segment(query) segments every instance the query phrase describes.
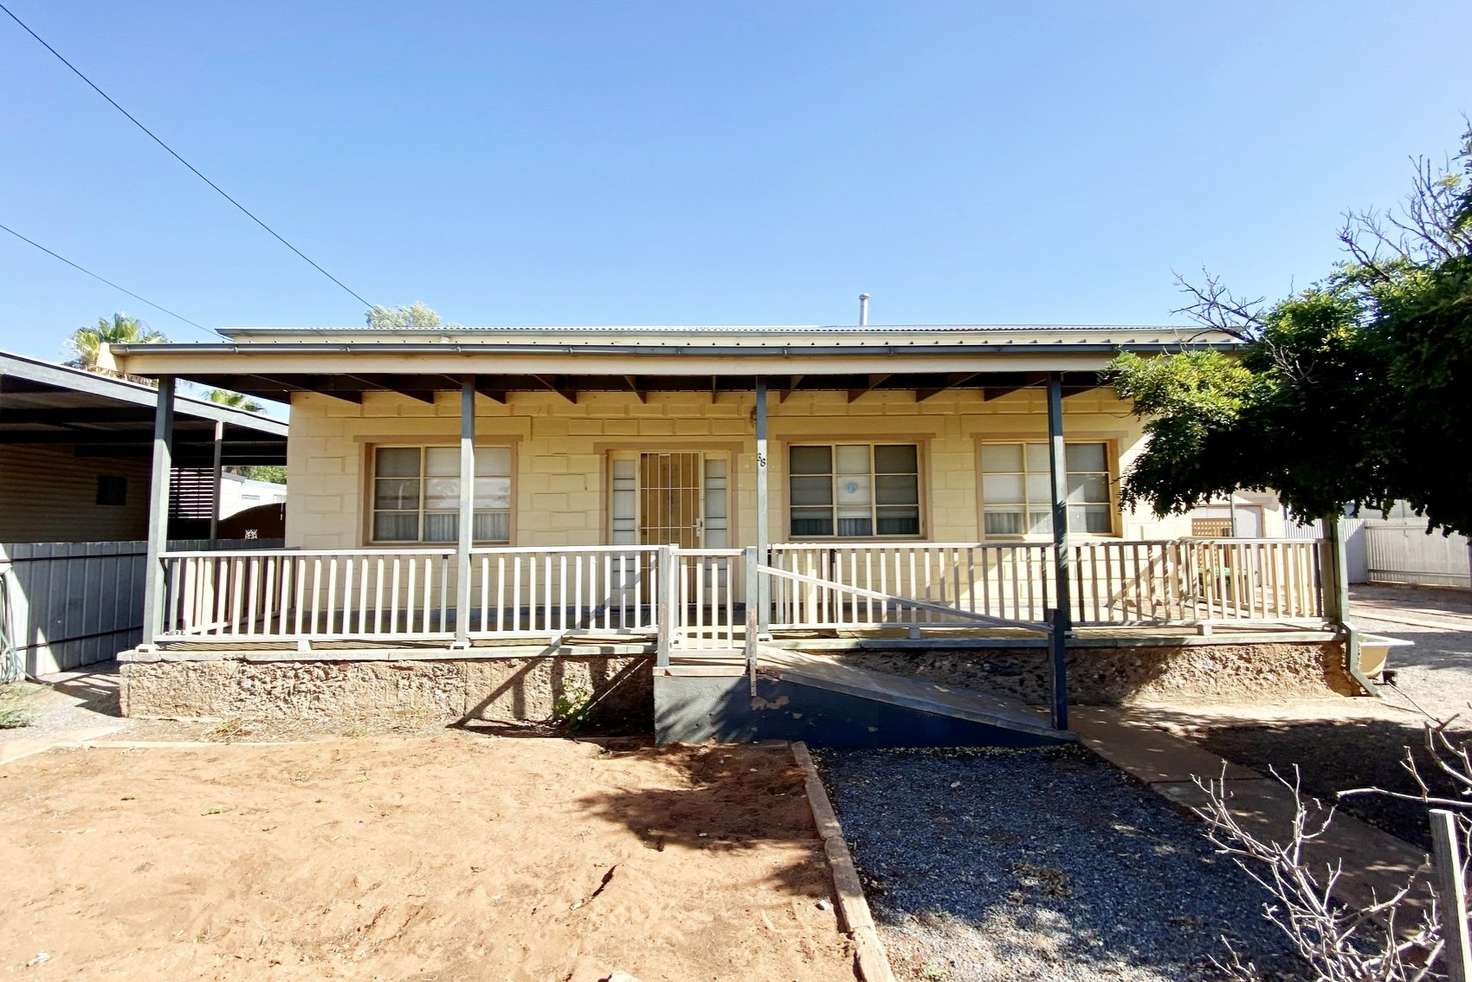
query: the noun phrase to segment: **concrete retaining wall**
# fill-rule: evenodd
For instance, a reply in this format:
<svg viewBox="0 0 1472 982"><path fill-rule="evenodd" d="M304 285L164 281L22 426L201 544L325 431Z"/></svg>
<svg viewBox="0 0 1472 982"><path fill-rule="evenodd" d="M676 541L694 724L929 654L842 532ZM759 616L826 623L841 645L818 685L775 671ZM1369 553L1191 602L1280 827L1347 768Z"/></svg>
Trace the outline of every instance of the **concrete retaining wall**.
<svg viewBox="0 0 1472 982"><path fill-rule="evenodd" d="M122 665L122 708L125 715L137 717L207 717L261 720L382 721L453 721L467 719L500 722L546 723L570 707L597 698L589 720L597 724L650 730L653 710L651 659L646 656L545 656L519 658L394 661L248 661L236 659L136 662Z"/></svg>
<svg viewBox="0 0 1472 982"><path fill-rule="evenodd" d="M1354 695L1361 691L1346 672L1342 641L1232 644L1217 643L1146 647L1078 647L1068 651L1068 681L1071 702L1082 704L1120 704L1138 700L1199 698L1203 701L1226 701L1274 697ZM956 651L865 651L833 656L858 667L1009 694L1033 703L1047 703L1051 689L1048 651L1039 648Z"/></svg>

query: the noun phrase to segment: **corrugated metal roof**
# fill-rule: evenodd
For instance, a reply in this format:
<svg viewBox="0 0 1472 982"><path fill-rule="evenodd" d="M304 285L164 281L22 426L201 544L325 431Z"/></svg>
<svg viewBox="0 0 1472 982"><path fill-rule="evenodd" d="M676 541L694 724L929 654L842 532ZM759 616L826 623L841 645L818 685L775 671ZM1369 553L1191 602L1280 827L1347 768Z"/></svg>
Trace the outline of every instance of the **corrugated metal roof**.
<svg viewBox="0 0 1472 982"><path fill-rule="evenodd" d="M1126 332L1159 332L1167 334L1199 333L1204 329L1192 325L1079 324L887 324L881 325L488 325L478 326L450 325L425 328L374 328L363 326L299 326L269 327L249 326L220 328L217 332L228 337L252 335L369 335L448 336L490 334L540 335L584 334L633 336L652 334L694 335L749 335L753 336L834 335L878 336L901 334Z"/></svg>

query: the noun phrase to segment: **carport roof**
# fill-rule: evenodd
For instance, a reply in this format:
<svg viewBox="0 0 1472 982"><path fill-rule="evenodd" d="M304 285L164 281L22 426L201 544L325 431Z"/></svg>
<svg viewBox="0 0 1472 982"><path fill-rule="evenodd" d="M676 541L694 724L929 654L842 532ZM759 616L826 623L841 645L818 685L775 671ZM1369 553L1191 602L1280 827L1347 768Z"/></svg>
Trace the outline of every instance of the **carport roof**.
<svg viewBox="0 0 1472 982"><path fill-rule="evenodd" d="M157 393L150 386L0 351L0 443L70 447L80 456L129 457L150 455ZM215 423L224 423L223 463L230 464L274 464L285 463L287 424L267 416L180 395L175 402L174 462L184 466L202 466L211 463Z"/></svg>

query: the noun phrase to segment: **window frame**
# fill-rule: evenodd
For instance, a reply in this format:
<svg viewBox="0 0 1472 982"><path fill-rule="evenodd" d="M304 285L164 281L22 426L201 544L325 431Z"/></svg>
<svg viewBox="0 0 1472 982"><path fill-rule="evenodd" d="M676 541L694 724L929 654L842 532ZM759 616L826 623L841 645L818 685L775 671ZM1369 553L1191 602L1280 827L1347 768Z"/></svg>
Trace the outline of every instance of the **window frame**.
<svg viewBox="0 0 1472 982"><path fill-rule="evenodd" d="M783 527L786 541L822 543L914 542L927 540L929 519L926 473L928 464L928 444L925 439L907 436L898 436L881 439L832 437L817 439L786 439L781 444L783 467L782 487ZM914 447L916 456L916 490L917 532L910 534L843 535L838 533L837 449L842 446L864 446L868 448L871 488L870 512L872 527L878 528L878 475L875 469L874 450L878 447ZM831 507L834 517L834 535L795 534L792 529L792 483L791 457L793 448L825 447L831 452L832 470L829 475L833 483Z"/></svg>
<svg viewBox="0 0 1472 982"><path fill-rule="evenodd" d="M365 445L364 546L387 549L398 548L447 548L455 546L455 541L427 540L423 538L426 512L425 497L429 477L427 473L428 451L432 449L459 449L459 441L441 440L426 442L409 442L398 440L369 442ZM380 509L376 506L377 452L386 449L410 449L419 451L419 492L416 510L419 539L383 540L375 536L375 518L379 511L408 513L409 509ZM507 536L504 540L492 539L473 539L472 546L514 546L516 537L517 491L517 448L514 442L494 441L478 442L474 444L477 455L483 450L507 450L510 463L507 476L509 483L509 504L505 511L507 518ZM503 511L476 506L475 511ZM444 513L443 509L434 509L430 513Z"/></svg>
<svg viewBox="0 0 1472 982"><path fill-rule="evenodd" d="M977 438L975 442L975 482L978 538L983 541L991 540L1029 542L1052 541L1052 532L1034 533L1026 531L1015 534L996 533L989 535L986 531L987 503L985 499L982 451L984 446L1013 445L1022 447L1024 469L1026 465L1026 444L1048 444L1048 437L1025 435L996 435ZM1122 518L1119 500L1119 484L1120 464L1117 438L1090 434L1080 434L1065 438L1065 446L1094 444L1103 445L1109 494L1107 502L1088 502L1092 505L1107 504L1110 523L1110 532L1091 532L1080 529L1070 529L1069 536L1099 539L1122 537ZM1022 506L1026 528L1026 516L1033 504L1026 496L1026 469L1023 473L1024 502ZM1050 499L1046 504L1050 514L1052 503ZM1078 473L1100 473L1090 471Z"/></svg>

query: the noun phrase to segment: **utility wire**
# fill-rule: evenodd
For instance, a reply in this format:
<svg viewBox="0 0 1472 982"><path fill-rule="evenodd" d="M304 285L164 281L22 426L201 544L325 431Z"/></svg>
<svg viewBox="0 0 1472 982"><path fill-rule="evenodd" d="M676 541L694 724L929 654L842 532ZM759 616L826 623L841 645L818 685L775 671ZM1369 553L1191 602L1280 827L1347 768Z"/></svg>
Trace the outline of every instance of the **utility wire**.
<svg viewBox="0 0 1472 982"><path fill-rule="evenodd" d="M90 87L175 159L282 244L360 302L366 307L373 307L371 303L293 245L205 175L130 113L27 25L1 1L0 9Z"/></svg>
<svg viewBox="0 0 1472 982"><path fill-rule="evenodd" d="M3 224L0 224L0 229L77 270L145 304L213 336L212 340L216 337L215 333L194 321L133 292L74 262Z"/></svg>

